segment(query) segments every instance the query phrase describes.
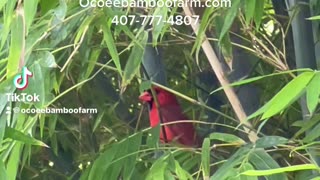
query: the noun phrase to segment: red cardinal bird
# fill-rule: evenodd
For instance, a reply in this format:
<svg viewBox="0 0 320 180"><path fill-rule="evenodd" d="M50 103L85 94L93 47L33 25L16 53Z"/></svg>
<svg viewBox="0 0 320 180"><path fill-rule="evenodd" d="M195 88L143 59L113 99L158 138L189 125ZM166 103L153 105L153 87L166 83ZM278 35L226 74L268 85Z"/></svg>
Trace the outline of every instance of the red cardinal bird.
<svg viewBox="0 0 320 180"><path fill-rule="evenodd" d="M159 114L161 116L163 123L173 122L180 120L188 120L188 118L184 115L180 106L175 96L171 93L159 87L153 87L156 94L159 107L157 107L150 90L145 92L138 97L141 101L149 103L150 106L149 117L151 127L157 126L160 122ZM175 140L181 144L188 146L199 146L199 140L196 134L193 124L191 123L180 123L172 124L164 126L164 130L161 128L160 135L160 140L163 142L170 142ZM160 114L159 112L160 109Z"/></svg>

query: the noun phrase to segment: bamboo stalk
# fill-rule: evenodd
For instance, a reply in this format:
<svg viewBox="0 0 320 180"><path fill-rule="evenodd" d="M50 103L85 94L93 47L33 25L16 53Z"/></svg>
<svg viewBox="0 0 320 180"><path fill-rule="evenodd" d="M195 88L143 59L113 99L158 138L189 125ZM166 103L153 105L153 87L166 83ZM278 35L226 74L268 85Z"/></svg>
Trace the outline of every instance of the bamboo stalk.
<svg viewBox="0 0 320 180"><path fill-rule="evenodd" d="M208 60L220 83L223 88L226 95L235 113L241 124L244 124L248 127L243 127L246 133L248 133L248 137L251 142L255 142L258 138L257 134L253 131L249 130L252 129L252 125L248 122L247 121L247 116L243 109L238 97L233 89L230 85L229 81L226 77L221 64L218 59L207 37L205 35L203 40L202 47L202 48L208 59ZM193 29L194 32L198 35L199 24L192 19L191 25ZM183 9L186 15L192 17L193 13L192 9L190 7L186 6ZM246 128L249 127L251 128Z"/></svg>

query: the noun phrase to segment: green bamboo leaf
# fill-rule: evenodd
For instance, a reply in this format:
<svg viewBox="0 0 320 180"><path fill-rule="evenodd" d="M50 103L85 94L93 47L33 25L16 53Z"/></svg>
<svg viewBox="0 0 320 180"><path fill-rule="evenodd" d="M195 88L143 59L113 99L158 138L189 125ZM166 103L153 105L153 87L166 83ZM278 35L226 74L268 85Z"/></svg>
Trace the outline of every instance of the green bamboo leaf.
<svg viewBox="0 0 320 180"><path fill-rule="evenodd" d="M96 50L95 48L91 50L90 56L88 62L88 67L86 68L86 72L84 76L84 79L90 78L89 77L93 71L100 56L101 52L101 48L97 48Z"/></svg>
<svg viewBox="0 0 320 180"><path fill-rule="evenodd" d="M129 180L132 179L131 177L136 167L136 166L138 155L139 154L135 152L138 152L140 148L142 139L142 133L138 133L131 138L130 139L128 145L127 154L131 154L134 153L134 154L126 158L123 164L121 165L125 166L123 168L123 176L125 180ZM120 158L122 158L121 156Z"/></svg>
<svg viewBox="0 0 320 180"><path fill-rule="evenodd" d="M295 122L292 126L297 125L298 125L302 128L300 130L295 133L294 138L295 138L309 130L311 130L313 126L314 127L320 120L320 114L315 114L311 119L307 121L303 120Z"/></svg>
<svg viewBox="0 0 320 180"><path fill-rule="evenodd" d="M49 68L56 68L59 66L56 63L55 58L51 52L47 51L42 51L44 52L40 52L37 57L39 58L39 63L42 67Z"/></svg>
<svg viewBox="0 0 320 180"><path fill-rule="evenodd" d="M224 21L224 25L223 26L219 37L219 41L221 41L229 30L232 25L235 18L238 12L240 5L240 0L233 0L232 2L232 6L228 11Z"/></svg>
<svg viewBox="0 0 320 180"><path fill-rule="evenodd" d="M5 165L1 159L0 161L0 180L7 180L6 168Z"/></svg>
<svg viewBox="0 0 320 180"><path fill-rule="evenodd" d="M124 167L124 164L126 164L126 158L122 158L125 157L126 157L127 154L130 154L129 150L128 152L129 146L129 140L132 138L129 138L120 143L117 149L117 153L113 161L110 165L110 166L106 171L102 172L100 172L104 174L103 176L104 178L102 179L117 179L119 176Z"/></svg>
<svg viewBox="0 0 320 180"><path fill-rule="evenodd" d="M280 167L276 161L267 153L266 153L264 149L259 149L254 152L250 154L249 158L249 162L258 170L266 170L280 168ZM266 177L269 180L277 180L281 179L282 180L286 180L287 178L285 174L283 173L279 173L281 174L276 174Z"/></svg>
<svg viewBox="0 0 320 180"><path fill-rule="evenodd" d="M249 0L245 0L245 12L246 24L248 25L253 18L254 16L256 4L256 1Z"/></svg>
<svg viewBox="0 0 320 180"><path fill-rule="evenodd" d="M210 175L210 140L209 138L205 138L202 145L202 154L201 158L202 160L201 164L203 169L203 179L208 179Z"/></svg>
<svg viewBox="0 0 320 180"><path fill-rule="evenodd" d="M135 45L132 50L127 63L126 64L124 71L122 86L123 87L127 86L138 72L143 58L144 51L148 38L148 33L145 31L142 32L138 39L138 41L141 43Z"/></svg>
<svg viewBox="0 0 320 180"><path fill-rule="evenodd" d="M164 21L159 19L160 16L163 19L167 19L168 9L165 5L164 7L157 7L154 12L153 15L155 18L155 20L153 22L153 28L152 35L153 41L152 39L153 45L156 45L158 41L160 35L165 31L164 26L165 28L166 23L164 23ZM158 23L159 22L161 23Z"/></svg>
<svg viewBox="0 0 320 180"><path fill-rule="evenodd" d="M286 167L279 168L266 170L249 170L245 172L241 173L244 175L253 176L264 176L276 174L280 173L291 172L305 170L319 170L319 169L316 165L312 164L302 164L300 165L294 165Z"/></svg>
<svg viewBox="0 0 320 180"><path fill-rule="evenodd" d="M156 125L158 126L151 128L148 132L147 143L146 143L149 148L156 148L158 146L160 133L160 127L161 129L160 125Z"/></svg>
<svg viewBox="0 0 320 180"><path fill-rule="evenodd" d="M82 23L78 29L77 35L76 36L74 40L74 44L78 44L82 36L85 31L89 26L95 18L95 16L87 16Z"/></svg>
<svg viewBox="0 0 320 180"><path fill-rule="evenodd" d="M0 94L4 94L1 96L0 97L0 134L0 148L1 150L2 142L4 135L5 129L7 125L6 123L7 123L6 119L8 118L8 114L6 114L7 109L6 109L9 105L7 99L7 97L3 95L8 93L11 94L15 91L15 87L12 82L13 82L13 77L11 77L0 83Z"/></svg>
<svg viewBox="0 0 320 180"><path fill-rule="evenodd" d="M241 166L240 170L240 174L243 174L241 173L247 171L251 170L254 170L254 167L249 163L245 163ZM238 176L239 178L239 180L258 180L258 177L254 177L242 175Z"/></svg>
<svg viewBox="0 0 320 180"><path fill-rule="evenodd" d="M232 134L222 133L211 133L209 137L210 137L211 140L219 140L225 142L230 143L245 144L245 141L239 137L236 136Z"/></svg>
<svg viewBox="0 0 320 180"><path fill-rule="evenodd" d="M6 174L9 175L11 180L15 180L17 175L19 165L21 157L21 153L22 147L23 147L21 143L16 143L13 148L12 148L10 152L8 161L6 165L7 169Z"/></svg>
<svg viewBox="0 0 320 180"><path fill-rule="evenodd" d="M33 21L37 11L38 3L39 0L28 0L28 2L26 3L24 3L24 11L26 30L26 34L28 34L29 30L30 27Z"/></svg>
<svg viewBox="0 0 320 180"><path fill-rule="evenodd" d="M49 11L50 10L57 6L59 2L59 0L49 0L51 1L45 0L40 0L40 4L41 10L42 15L43 15Z"/></svg>
<svg viewBox="0 0 320 180"><path fill-rule="evenodd" d="M18 73L19 67L24 64L19 64L25 62L20 62L20 58L22 60L24 57L23 51L25 42L24 36L25 36L24 28L25 30L24 22L24 18L20 11L17 11L20 13L16 13L16 14L12 22L11 35L11 40L9 54L7 68L7 76L9 77L13 76Z"/></svg>
<svg viewBox="0 0 320 180"><path fill-rule="evenodd" d="M151 167L146 178L146 180L166 180L165 177L165 173L168 165L168 161L167 163L163 158L159 159L158 159Z"/></svg>
<svg viewBox="0 0 320 180"><path fill-rule="evenodd" d="M178 161L174 160L175 166L175 172L177 176L178 179L188 180L192 180L193 179L191 175L185 170L181 167Z"/></svg>
<svg viewBox="0 0 320 180"><path fill-rule="evenodd" d="M198 54L199 52L201 47L206 30L207 27L214 11L216 9L212 8L205 8L205 10L203 14L201 19L199 28L196 40L192 49L191 53L192 55L195 51L198 56Z"/></svg>
<svg viewBox="0 0 320 180"><path fill-rule="evenodd" d="M46 83L45 76L45 69L41 67L39 61L35 61L37 62L34 62L33 66L30 67L30 71L34 74L33 75L30 79L29 77L29 85L25 91L26 93L31 94L35 94L39 96L39 101L34 102L34 105L38 108L43 108L45 104L47 99L46 98L45 81Z"/></svg>
<svg viewBox="0 0 320 180"><path fill-rule="evenodd" d="M320 92L320 74L319 72L315 74L315 75L312 79L307 87L307 93L306 91L307 101L307 106L309 110L310 114L313 114L318 104Z"/></svg>
<svg viewBox="0 0 320 180"><path fill-rule="evenodd" d="M247 118L249 119L253 118L261 114L263 114L263 116L260 120L266 119L280 112L293 103L302 93L305 89L309 82L313 77L314 76L314 72L309 72L309 71L301 74L297 77L288 83L285 87L281 89L279 93L278 93L268 102L266 104L251 115Z"/></svg>
<svg viewBox="0 0 320 180"><path fill-rule="evenodd" d="M320 123L318 124L314 127L313 127L311 131L308 131L308 132L304 138L303 137L303 142L307 142L306 143L314 141L316 138L320 137L319 129L320 127Z"/></svg>
<svg viewBox="0 0 320 180"><path fill-rule="evenodd" d="M4 14L3 12L4 17L3 28L1 30L1 40L0 49L2 49L7 41L7 38L10 37L9 34L10 30L12 27L12 20L13 22L16 17L14 17L14 10L16 6L17 2L17 0L9 0L11 1L7 1L6 5L5 3Z"/></svg>
<svg viewBox="0 0 320 180"><path fill-rule="evenodd" d="M225 33L227 34L219 41L219 45L221 46L221 50L223 55L225 59L228 63L232 61L232 46L229 33ZM225 21L225 18L222 16L218 16L215 18L216 24L216 30L219 35L220 35L221 32Z"/></svg>
<svg viewBox="0 0 320 180"><path fill-rule="evenodd" d="M259 138L256 142L256 148L267 148L275 146L280 145L286 144L288 141L289 140L283 137L277 136L264 136L266 137Z"/></svg>
<svg viewBox="0 0 320 180"><path fill-rule="evenodd" d="M96 119L95 120L94 127L93 125L93 130L92 130L94 133L100 124L103 117L105 113L105 111L101 111L98 115Z"/></svg>
<svg viewBox="0 0 320 180"><path fill-rule="evenodd" d="M288 83L285 87L281 89L279 93L278 93L267 103L268 107L264 113L261 119L266 119L271 117L275 115L283 110L293 103L296 99L297 100L302 93L305 89L308 84L313 77L315 73L313 72L305 72L300 75Z"/></svg>
<svg viewBox="0 0 320 180"><path fill-rule="evenodd" d="M0 11L2 11L2 9L7 2L9 0L1 0L0 3Z"/></svg>
<svg viewBox="0 0 320 180"><path fill-rule="evenodd" d="M264 8L265 0L259 0L257 1L256 2L255 12L254 15L254 19L256 26L256 27L260 27L260 26L262 19L264 11Z"/></svg>
<svg viewBox="0 0 320 180"><path fill-rule="evenodd" d="M248 155L248 154L251 150L252 146L250 145L247 145L243 146L239 149L238 149L236 153L231 156L215 173L214 175L210 177L210 180L225 179L228 177L232 176L231 175L229 171L233 168L240 164Z"/></svg>
<svg viewBox="0 0 320 180"><path fill-rule="evenodd" d="M104 41L106 44L108 48L110 55L111 56L114 63L117 69L119 74L122 76L122 70L120 61L118 53L112 33L109 24L111 23L107 22L109 23L104 22L103 24L102 22L102 28L104 37Z"/></svg>
<svg viewBox="0 0 320 180"><path fill-rule="evenodd" d="M231 87L238 86L255 82L265 78L277 76L291 73L298 72L312 72L312 70L310 69L295 69L297 70L284 71L282 72L269 74L261 76L255 77L250 78L238 81L235 82L230 84ZM221 87L217 89L211 92L210 91L210 95L219 91L223 90L224 88L225 87Z"/></svg>
<svg viewBox="0 0 320 180"><path fill-rule="evenodd" d="M88 177L88 180L103 180L104 176L104 174L111 164L112 160L113 161L116 154L118 150L119 145L118 144L114 144L114 145L101 154L95 161L94 164L93 164Z"/></svg>
<svg viewBox="0 0 320 180"><path fill-rule="evenodd" d="M46 144L41 141L37 140L32 137L26 135L20 131L17 130L9 127L6 127L5 132L5 138L8 138L25 143L26 144L39 146L48 147Z"/></svg>
<svg viewBox="0 0 320 180"><path fill-rule="evenodd" d="M308 18L306 19L308 20L320 20L320 15L316 16L315 16Z"/></svg>

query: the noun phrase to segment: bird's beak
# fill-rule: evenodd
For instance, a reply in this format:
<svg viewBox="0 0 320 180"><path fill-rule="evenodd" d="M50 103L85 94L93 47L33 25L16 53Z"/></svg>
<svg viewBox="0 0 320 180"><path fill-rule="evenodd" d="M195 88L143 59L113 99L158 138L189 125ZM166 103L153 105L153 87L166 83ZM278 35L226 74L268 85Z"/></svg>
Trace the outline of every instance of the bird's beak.
<svg viewBox="0 0 320 180"><path fill-rule="evenodd" d="M144 102L151 102L152 100L152 95L150 93L146 91L147 92L142 93L139 97L140 100Z"/></svg>

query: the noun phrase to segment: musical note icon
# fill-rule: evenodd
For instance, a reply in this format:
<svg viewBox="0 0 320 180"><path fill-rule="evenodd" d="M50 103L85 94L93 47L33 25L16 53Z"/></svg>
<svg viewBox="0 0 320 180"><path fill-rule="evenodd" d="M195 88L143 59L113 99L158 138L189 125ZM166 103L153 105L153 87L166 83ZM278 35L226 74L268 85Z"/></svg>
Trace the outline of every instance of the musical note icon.
<svg viewBox="0 0 320 180"><path fill-rule="evenodd" d="M28 78L33 76L32 72L31 72L26 68L28 67L23 67L22 72L22 73L15 76L13 81L16 88L20 90L25 90L23 89L27 88L29 82Z"/></svg>

